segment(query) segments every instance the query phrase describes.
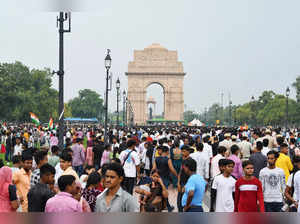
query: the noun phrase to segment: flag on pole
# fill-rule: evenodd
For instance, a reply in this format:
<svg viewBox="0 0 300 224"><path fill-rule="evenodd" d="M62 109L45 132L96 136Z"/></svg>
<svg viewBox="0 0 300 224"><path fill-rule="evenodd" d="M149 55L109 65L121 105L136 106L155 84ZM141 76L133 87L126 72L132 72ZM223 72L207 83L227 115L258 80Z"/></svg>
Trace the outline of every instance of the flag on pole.
<svg viewBox="0 0 300 224"><path fill-rule="evenodd" d="M48 124L48 127L50 130L53 129L54 125L53 120L51 117Z"/></svg>
<svg viewBox="0 0 300 224"><path fill-rule="evenodd" d="M38 127L40 123L40 122L38 118L34 113L30 112L30 116L33 123L35 123Z"/></svg>

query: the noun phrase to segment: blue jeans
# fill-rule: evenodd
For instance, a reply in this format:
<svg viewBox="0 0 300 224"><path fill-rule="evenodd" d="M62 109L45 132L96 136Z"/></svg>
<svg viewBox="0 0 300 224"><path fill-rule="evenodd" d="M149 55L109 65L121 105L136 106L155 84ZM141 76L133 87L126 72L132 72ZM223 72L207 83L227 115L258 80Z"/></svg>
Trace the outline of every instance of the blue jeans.
<svg viewBox="0 0 300 224"><path fill-rule="evenodd" d="M281 212L281 208L283 207L283 203L281 202L264 202L265 210L265 212Z"/></svg>
<svg viewBox="0 0 300 224"><path fill-rule="evenodd" d="M83 174L83 165L79 165L81 166L74 166L74 170L75 170L79 177Z"/></svg>
<svg viewBox="0 0 300 224"><path fill-rule="evenodd" d="M202 206L193 206L186 211L187 212L203 212L203 210Z"/></svg>
<svg viewBox="0 0 300 224"><path fill-rule="evenodd" d="M177 198L177 202L178 212L183 212L182 202L182 198L183 194L184 193L178 192Z"/></svg>
<svg viewBox="0 0 300 224"><path fill-rule="evenodd" d="M162 177L163 184L164 184L167 189L168 189L169 183L169 179L165 177Z"/></svg>
<svg viewBox="0 0 300 224"><path fill-rule="evenodd" d="M11 161L12 157L12 153L10 148L6 148L5 159L7 161Z"/></svg>
<svg viewBox="0 0 300 224"><path fill-rule="evenodd" d="M169 183L169 178L166 177L162 177L162 180L166 188L168 189ZM169 211L173 210L171 209L172 207L170 204L168 199L167 198L166 202L168 210Z"/></svg>

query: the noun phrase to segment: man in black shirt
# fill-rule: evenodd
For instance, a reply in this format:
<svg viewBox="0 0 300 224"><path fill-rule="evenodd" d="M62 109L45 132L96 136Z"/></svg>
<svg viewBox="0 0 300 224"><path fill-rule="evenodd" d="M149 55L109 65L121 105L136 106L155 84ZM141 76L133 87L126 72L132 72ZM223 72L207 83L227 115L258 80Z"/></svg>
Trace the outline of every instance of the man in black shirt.
<svg viewBox="0 0 300 224"><path fill-rule="evenodd" d="M98 137L97 140L96 144L93 148L94 158L94 166L96 170L100 169L100 165L102 156L104 149L104 144Z"/></svg>
<svg viewBox="0 0 300 224"><path fill-rule="evenodd" d="M179 212L183 212L183 209L181 201L182 201L182 197L184 193L184 189L183 189L187 182L189 178L189 175L185 173L183 167L182 169L182 165L179 174L178 182L177 187L178 188L177 203L178 210ZM190 155L194 150L187 145L183 145L181 149L182 153L182 159L185 160L191 157L190 156Z"/></svg>
<svg viewBox="0 0 300 224"><path fill-rule="evenodd" d="M12 156L13 152L12 151L13 147L12 136L11 138L11 133L9 131L5 134L7 135L6 144L6 148L5 159L6 161L10 161L12 160Z"/></svg>
<svg viewBox="0 0 300 224"><path fill-rule="evenodd" d="M28 198L28 212L44 212L47 200L54 196L56 194L51 190L49 185L54 185L55 168L53 167L49 164L44 164L40 169L40 183L36 184L35 186L31 188L27 196Z"/></svg>

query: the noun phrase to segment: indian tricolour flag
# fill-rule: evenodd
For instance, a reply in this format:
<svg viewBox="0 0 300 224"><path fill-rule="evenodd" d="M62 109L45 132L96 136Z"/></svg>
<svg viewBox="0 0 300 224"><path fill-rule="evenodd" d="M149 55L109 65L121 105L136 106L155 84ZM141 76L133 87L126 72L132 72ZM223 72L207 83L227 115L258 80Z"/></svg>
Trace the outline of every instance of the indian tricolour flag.
<svg viewBox="0 0 300 224"><path fill-rule="evenodd" d="M38 118L34 113L30 112L30 116L33 123L35 123L38 127L40 123L40 122Z"/></svg>
<svg viewBox="0 0 300 224"><path fill-rule="evenodd" d="M53 129L54 125L53 120L51 117L48 124L48 127L50 130Z"/></svg>

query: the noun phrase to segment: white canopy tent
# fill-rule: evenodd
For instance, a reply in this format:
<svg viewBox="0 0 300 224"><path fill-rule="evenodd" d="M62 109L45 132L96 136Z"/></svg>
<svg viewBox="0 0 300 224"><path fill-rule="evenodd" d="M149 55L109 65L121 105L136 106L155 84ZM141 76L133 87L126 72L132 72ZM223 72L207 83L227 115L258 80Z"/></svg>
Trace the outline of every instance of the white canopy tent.
<svg viewBox="0 0 300 224"><path fill-rule="evenodd" d="M204 126L205 124L200 121L201 120L195 119L191 121L191 123L190 121L188 125L191 126Z"/></svg>

